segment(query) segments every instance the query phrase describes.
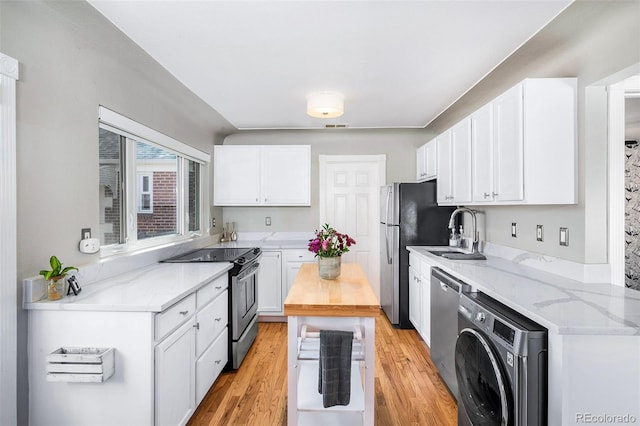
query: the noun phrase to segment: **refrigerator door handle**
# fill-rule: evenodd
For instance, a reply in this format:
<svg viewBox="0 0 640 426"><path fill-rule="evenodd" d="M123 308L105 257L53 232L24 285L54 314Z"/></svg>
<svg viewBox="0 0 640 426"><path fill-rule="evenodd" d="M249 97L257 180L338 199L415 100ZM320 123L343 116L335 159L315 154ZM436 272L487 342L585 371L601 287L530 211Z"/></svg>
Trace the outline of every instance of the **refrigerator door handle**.
<svg viewBox="0 0 640 426"><path fill-rule="evenodd" d="M391 264L392 262L389 245L389 205L391 193L392 191L390 186L387 189L386 201L385 224L386 224L385 231L385 237L387 260L388 264Z"/></svg>

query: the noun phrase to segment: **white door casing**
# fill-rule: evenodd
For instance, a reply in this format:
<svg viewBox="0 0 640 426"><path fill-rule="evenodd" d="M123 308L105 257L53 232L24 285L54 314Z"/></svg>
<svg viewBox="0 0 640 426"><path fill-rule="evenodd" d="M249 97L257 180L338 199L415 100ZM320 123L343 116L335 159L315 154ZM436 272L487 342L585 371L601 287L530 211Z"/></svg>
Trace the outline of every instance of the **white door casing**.
<svg viewBox="0 0 640 426"><path fill-rule="evenodd" d="M355 262L360 264L378 298L380 297L379 268L380 257L379 238L379 188L386 183L386 155L319 155L320 169L319 187L320 193L320 225L327 223L340 232L345 233L355 239L356 243L343 258L343 262Z"/></svg>
<svg viewBox="0 0 640 426"><path fill-rule="evenodd" d="M17 364L17 241L16 230L17 226L16 175L16 83L19 71L18 61L10 57L0 53L0 123L0 396L0 424L17 424L17 378L16 374Z"/></svg>

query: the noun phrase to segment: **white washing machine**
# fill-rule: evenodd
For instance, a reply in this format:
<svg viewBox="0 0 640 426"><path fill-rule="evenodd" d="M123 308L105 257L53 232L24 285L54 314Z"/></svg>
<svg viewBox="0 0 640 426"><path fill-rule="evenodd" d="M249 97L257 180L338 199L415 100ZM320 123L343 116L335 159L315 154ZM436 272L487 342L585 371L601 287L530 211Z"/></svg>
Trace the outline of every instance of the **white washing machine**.
<svg viewBox="0 0 640 426"><path fill-rule="evenodd" d="M547 329L482 293L461 294L458 316L458 335L455 352L455 368L459 392L458 405L458 424L462 426L530 426L547 425Z"/></svg>

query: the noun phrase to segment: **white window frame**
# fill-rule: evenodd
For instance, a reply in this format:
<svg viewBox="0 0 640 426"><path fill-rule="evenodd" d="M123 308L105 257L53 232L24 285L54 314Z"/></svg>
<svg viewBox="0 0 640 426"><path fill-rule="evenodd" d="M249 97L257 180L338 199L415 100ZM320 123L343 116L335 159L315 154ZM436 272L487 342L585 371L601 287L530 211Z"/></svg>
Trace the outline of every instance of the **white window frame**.
<svg viewBox="0 0 640 426"><path fill-rule="evenodd" d="M204 197L208 192L206 175L208 171L210 162L210 155L127 118L104 107L99 106L99 127L125 136L125 181L124 186L126 213L122 219L126 237L124 243L105 246L101 246L101 257L162 246L203 236L208 220L208 211L205 207L208 203ZM136 141L156 146L174 153L179 157L177 164L177 191L176 195L177 209L176 221L177 225L176 234L149 238L138 240L137 235L137 197L138 173L136 169L136 160ZM199 190L200 208L200 222L199 229L195 231L188 231L188 216L186 212L188 195L185 190L188 160L200 163L200 186Z"/></svg>

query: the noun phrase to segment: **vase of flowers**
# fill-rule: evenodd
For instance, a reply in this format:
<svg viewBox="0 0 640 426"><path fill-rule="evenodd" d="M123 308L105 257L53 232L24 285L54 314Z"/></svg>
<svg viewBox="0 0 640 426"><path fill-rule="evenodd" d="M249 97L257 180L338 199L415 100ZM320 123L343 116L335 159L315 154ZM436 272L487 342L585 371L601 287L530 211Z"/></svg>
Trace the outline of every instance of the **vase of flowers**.
<svg viewBox="0 0 640 426"><path fill-rule="evenodd" d="M321 229L315 231L315 238L311 239L308 245L309 251L314 252L316 257L318 257L319 276L323 279L335 279L340 275L341 255L349 251L349 248L357 242L347 235L338 232L326 223Z"/></svg>

